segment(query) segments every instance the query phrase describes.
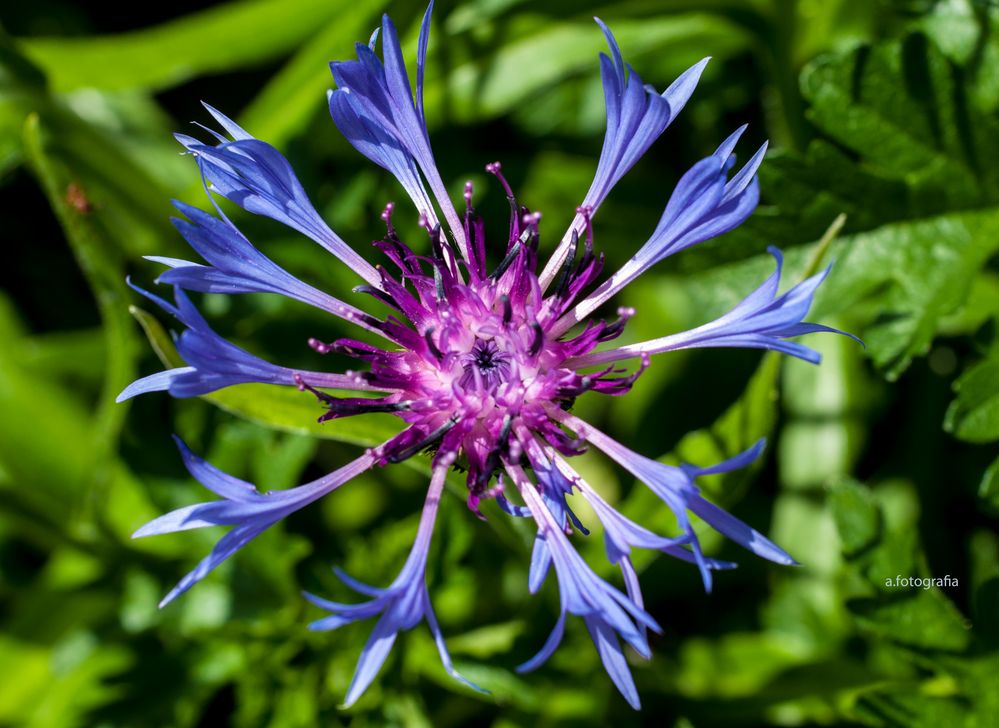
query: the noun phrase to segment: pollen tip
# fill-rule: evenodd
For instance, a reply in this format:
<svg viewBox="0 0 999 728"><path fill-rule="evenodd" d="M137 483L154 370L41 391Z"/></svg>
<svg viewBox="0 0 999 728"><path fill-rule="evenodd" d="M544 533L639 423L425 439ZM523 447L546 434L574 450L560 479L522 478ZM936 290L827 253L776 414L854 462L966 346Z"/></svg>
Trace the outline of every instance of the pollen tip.
<svg viewBox="0 0 999 728"><path fill-rule="evenodd" d="M310 337L307 343L312 349L321 354L327 354L332 350L332 346L321 341L313 337Z"/></svg>

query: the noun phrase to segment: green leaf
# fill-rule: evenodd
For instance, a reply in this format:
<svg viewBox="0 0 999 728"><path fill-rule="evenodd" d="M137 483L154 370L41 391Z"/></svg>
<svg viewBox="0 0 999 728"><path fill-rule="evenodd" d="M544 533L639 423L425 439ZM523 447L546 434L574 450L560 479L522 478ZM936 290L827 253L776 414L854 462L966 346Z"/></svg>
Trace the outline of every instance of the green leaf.
<svg viewBox="0 0 999 728"><path fill-rule="evenodd" d="M114 456L114 448L128 409L115 403L115 397L136 375L137 342L127 315L126 303L128 295L124 281L123 266L117 250L95 221L100 212L91 207L85 190L45 148L38 115L28 118L25 129L25 149L28 161L61 224L74 255L94 294L101 314L106 356L104 383L93 421L96 449L94 453L95 469L100 472ZM101 477L110 477L108 472L102 472Z"/></svg>
<svg viewBox="0 0 999 728"><path fill-rule="evenodd" d="M819 60L802 75L802 92L811 105L807 116L826 134L862 156L866 167L883 177L904 181L914 210L967 209L995 200L999 185L999 170L981 162L999 153L996 122L977 110L962 94L961 79L947 60L923 35L912 35L902 41L860 49L844 55Z"/></svg>
<svg viewBox="0 0 999 728"><path fill-rule="evenodd" d="M530 97L572 75L584 72L597 74L596 54L604 49L602 36L589 17L567 21L521 14L512 26L502 27L505 36L490 44L485 52L475 53L468 61L453 68L447 82L451 112L462 120L490 118L517 108ZM667 46L671 51L671 59L677 62L681 52L685 56L674 70L674 75L703 57L706 46L721 55L731 54L746 47L751 39L745 31L737 25L717 16L695 13L675 13L641 19L619 18L612 23L615 36L631 63ZM432 84L428 89L427 106L434 109L444 91Z"/></svg>
<svg viewBox="0 0 999 728"><path fill-rule="evenodd" d="M976 723L970 723L966 704L961 699L923 694L912 684L884 689L862 694L852 712L867 725L896 726L906 726L912 728L936 728L940 726L968 726Z"/></svg>
<svg viewBox="0 0 999 728"><path fill-rule="evenodd" d="M994 5L968 0L949 0L934 3L930 12L917 21L920 28L937 43L943 52L956 63L961 65L967 75L974 97L984 109L992 111L999 107L999 41L992 31L999 18L999 14Z"/></svg>
<svg viewBox="0 0 999 728"><path fill-rule="evenodd" d="M327 23L335 23L342 9L324 0L242 0L202 11L153 27L116 35L88 38L34 38L21 40L24 53L48 74L53 89L58 92L93 86L107 90L138 88L158 90L177 85L195 77L261 63L293 49Z"/></svg>
<svg viewBox="0 0 999 728"><path fill-rule="evenodd" d="M979 486L978 496L991 505L994 509L999 509L999 457L986 469Z"/></svg>
<svg viewBox="0 0 999 728"><path fill-rule="evenodd" d="M881 506L871 491L854 482L844 481L835 486L829 496L829 504L838 528L848 569L859 579L854 597L847 600L847 605L860 626L872 634L911 649L960 652L970 644L970 625L937 585L914 586L898 583L894 579L931 578L919 549L910 523L886 525Z"/></svg>
<svg viewBox="0 0 999 728"><path fill-rule="evenodd" d="M758 217L749 224L781 243L795 233L798 240L814 235L832 211L846 211L850 236L838 245L834 271L818 295L816 315L842 311L862 312L861 303L869 305L871 324L862 333L871 357L891 381L900 376L914 357L923 355L950 316L960 311L990 255L999 248L999 169L983 161L999 156L999 124L976 104L965 76L923 35L911 35L903 40L860 48L818 59L802 75L802 94L809 103L808 117L824 136L811 144L803 158L785 154L764 167L764 186L775 200L778 214Z"/></svg>
<svg viewBox="0 0 999 728"><path fill-rule="evenodd" d="M947 410L944 422L944 429L958 438L969 442L982 443L999 439L999 359L991 358L975 364L954 383L956 397Z"/></svg>
<svg viewBox="0 0 999 728"><path fill-rule="evenodd" d="M522 621L517 620L508 622L481 627L457 636L449 638L448 643L450 651L456 654L466 654L479 659L487 658L501 652L508 652L518 637L523 633L525 626Z"/></svg>
<svg viewBox="0 0 999 728"><path fill-rule="evenodd" d="M829 501L839 533L843 552L849 558L861 553L880 542L883 529L881 513L869 490L856 483L845 481L836 486L830 494Z"/></svg>
<svg viewBox="0 0 999 728"><path fill-rule="evenodd" d="M966 648L970 641L970 627L950 600L945 597L939 589L917 589L900 596L858 599L848 601L848 606L861 625L880 636L906 646L915 648L958 652Z"/></svg>
<svg viewBox="0 0 999 728"><path fill-rule="evenodd" d="M282 148L291 137L301 131L312 117L327 110L325 93L332 83L327 62L332 58L346 58L351 55L354 41L366 37L375 23L374 19L382 5L374 0L359 0L340 10L334 23L316 33L264 87L239 117L240 123L253 134L278 148Z"/></svg>
<svg viewBox="0 0 999 728"><path fill-rule="evenodd" d="M884 371L889 380L897 379L914 358L927 352L943 320L963 304L969 292L968 281L974 278L993 252L999 249L999 208L975 213L954 213L916 222L892 224L844 239L834 249L835 267L817 297L812 320L834 313L846 312L870 300L873 305L873 321L862 334L870 356Z"/></svg>
<svg viewBox="0 0 999 728"><path fill-rule="evenodd" d="M362 417L337 420L321 424L316 421L322 412L313 396L299 391L293 387L283 387L265 384L241 384L204 396L205 400L229 413L264 426L291 433L306 434L322 438L368 447L378 445L401 431L400 421L390 415L366 415Z"/></svg>

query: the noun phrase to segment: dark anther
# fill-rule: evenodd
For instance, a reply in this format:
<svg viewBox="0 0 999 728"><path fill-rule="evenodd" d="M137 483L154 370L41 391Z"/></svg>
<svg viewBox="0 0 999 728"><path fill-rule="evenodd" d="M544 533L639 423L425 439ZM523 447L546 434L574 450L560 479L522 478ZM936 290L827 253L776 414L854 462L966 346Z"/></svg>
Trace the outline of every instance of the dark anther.
<svg viewBox="0 0 999 728"><path fill-rule="evenodd" d="M512 428L512 416L509 414L505 414L498 440L500 446L506 449L509 435Z"/></svg>
<svg viewBox="0 0 999 728"><path fill-rule="evenodd" d="M503 314L502 323L506 325L510 324L512 317L512 307L509 296L504 294L500 297L503 304Z"/></svg>
<svg viewBox="0 0 999 728"><path fill-rule="evenodd" d="M505 257L489 277L493 280L497 280L501 277L515 260L521 249L521 244L519 241L513 245Z"/></svg>
<svg viewBox="0 0 999 728"><path fill-rule="evenodd" d="M438 222L430 232L431 248L434 259L442 261L444 260L442 241L441 228L440 224Z"/></svg>
<svg viewBox="0 0 999 728"><path fill-rule="evenodd" d="M485 343L477 343L472 352L472 363L481 371L485 372L494 368L498 365L499 361L502 356L499 351L494 341L489 341Z"/></svg>
<svg viewBox="0 0 999 728"><path fill-rule="evenodd" d="M443 358L443 354L434 342L432 336L435 329L431 327L425 333L424 338L431 354L437 361L441 361Z"/></svg>
<svg viewBox="0 0 999 728"><path fill-rule="evenodd" d="M445 423L418 442L402 450L396 452L388 456L387 460L391 463L398 463L408 459L423 450L433 445L445 435L458 421L457 415L445 421Z"/></svg>
<svg viewBox="0 0 999 728"><path fill-rule="evenodd" d="M537 251L539 244L538 222L540 219L540 212L530 213L526 207L522 208L523 220L526 226L520 237L520 242L524 244L527 248L533 251Z"/></svg>
<svg viewBox="0 0 999 728"><path fill-rule="evenodd" d="M430 235L433 259L449 266L452 275L456 275L455 264L457 257L453 247L443 234L441 226L438 222L430 232ZM449 254L447 257L444 253L445 248Z"/></svg>
<svg viewBox="0 0 999 728"><path fill-rule="evenodd" d="M309 391L329 410L317 419L320 423L341 417L372 413L388 413L409 410L413 403L412 401L388 402L378 399L352 398L340 398L326 393L306 383L300 375L296 373L295 382L300 391Z"/></svg>
<svg viewBox="0 0 999 728"><path fill-rule="evenodd" d="M490 479L499 467L501 462L500 457L500 451L506 452L508 448L508 439L512 426L512 416L509 414L505 414L498 441L498 447L490 451L485 464L476 481L476 486L484 491ZM502 473L497 475L497 482L499 483Z"/></svg>
<svg viewBox="0 0 999 728"><path fill-rule="evenodd" d="M476 375L480 376L482 382L490 391L509 376L510 368L510 356L502 351L493 340L476 340L472 350L462 356L462 362L465 374L460 378L460 384L464 387L470 386L476 379Z"/></svg>
<svg viewBox="0 0 999 728"><path fill-rule="evenodd" d="M565 259L562 265L556 288L555 296L560 298L564 294L570 279L570 274L576 256L578 245L578 234L574 229L571 234L570 247Z"/></svg>
<svg viewBox="0 0 999 728"><path fill-rule="evenodd" d="M615 321L603 329L598 337L598 341L607 341L615 338L621 334L627 322L628 317L622 316Z"/></svg>
<svg viewBox="0 0 999 728"><path fill-rule="evenodd" d="M402 309L390 295L383 291L370 285L364 284L356 286L351 290L356 293L366 293L381 301L392 308L402 311Z"/></svg>
<svg viewBox="0 0 999 728"><path fill-rule="evenodd" d="M540 324L536 321L532 323L533 335L529 350L529 355L533 357L539 353L542 347L544 340L544 332Z"/></svg>
<svg viewBox="0 0 999 728"><path fill-rule="evenodd" d="M382 402L375 400L365 400L357 398L345 399L331 397L323 402L328 406L328 411L318 418L317 422L321 423L338 418L373 413L393 413L411 409L413 401L406 401L391 403Z"/></svg>

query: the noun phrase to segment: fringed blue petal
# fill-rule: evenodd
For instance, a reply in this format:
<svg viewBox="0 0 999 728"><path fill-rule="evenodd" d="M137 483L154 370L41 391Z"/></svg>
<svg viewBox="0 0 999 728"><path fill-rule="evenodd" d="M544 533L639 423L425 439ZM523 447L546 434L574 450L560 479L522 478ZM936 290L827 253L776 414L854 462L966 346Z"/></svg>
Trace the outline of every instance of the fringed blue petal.
<svg viewBox="0 0 999 728"><path fill-rule="evenodd" d="M362 652L344 703L345 708L351 706L371 684L387 657L400 631L411 629L425 618L438 648L443 667L450 675L473 689L483 691L478 686L464 678L455 670L443 639L427 593L426 582L426 562L437 509L447 471L451 461L435 466L415 541L405 564L396 578L389 587L383 589L372 587L349 576L337 568L337 576L354 590L371 597L370 601L351 605L332 602L310 594L305 595L312 603L328 611L333 612L332 616L314 621L309 627L314 630L336 629L347 623L381 615Z"/></svg>
<svg viewBox="0 0 999 728"><path fill-rule="evenodd" d="M553 417L596 446L649 487L673 512L684 537L659 548L663 552L696 564L701 572L706 590L711 591L711 571L735 567L730 563L709 559L702 552L687 511L694 513L714 529L759 556L780 564L795 564L794 559L764 536L727 512L705 500L695 482L696 477L727 472L747 467L759 457L766 442L762 439L743 452L713 466L699 467L687 464L677 467L652 460L630 450L587 423L569 414L549 410ZM636 524L629 525L627 519L600 506L600 498L587 489L583 493L593 504L605 525L608 539L615 542L615 551L608 545L608 553L627 555L627 547L641 545L641 541L648 538Z"/></svg>
<svg viewBox="0 0 999 728"><path fill-rule="evenodd" d="M701 74L709 59L702 60L683 73L661 95L651 87L644 85L638 74L625 62L615 39L609 28L599 19L595 19L606 37L611 53L611 58L601 54L600 60L606 107L607 125L603 146L594 178L582 204L594 211L599 207L611 189L661 135L682 109L693 92Z"/></svg>
<svg viewBox="0 0 999 728"><path fill-rule="evenodd" d="M212 145L204 144L187 135L175 135L179 142L197 158L199 166L212 191L222 195L249 212L277 220L306 235L324 247L354 270L371 285L378 285L380 278L375 269L331 230L315 209L285 157L272 146L254 138L215 110L209 109L236 140Z"/></svg>
<svg viewBox="0 0 999 728"><path fill-rule="evenodd" d="M225 216L217 217L181 202L174 200L174 206L189 219L172 218L172 222L196 252L211 265L207 266L174 259L156 259L171 267L159 277L159 282L201 292L238 293L262 292L283 295L321 309L376 332L379 321L368 314L304 283L279 266L258 250Z"/></svg>
<svg viewBox="0 0 999 728"><path fill-rule="evenodd" d="M428 185L459 249L469 259L463 226L437 169L426 128L422 95L426 51L429 41L432 2L424 15L419 39L417 65L417 93L415 102L396 29L389 16L383 16L381 28L382 60L374 52L374 35L370 46L356 44L357 61L332 61L330 68L338 89L330 96L330 109L335 122L350 143L364 155L395 175L421 212L433 223L437 217L414 167L419 169Z"/></svg>
<svg viewBox="0 0 999 728"><path fill-rule="evenodd" d="M626 663L615 658L615 651L620 655L617 634L645 658L650 655L645 629L661 630L656 621L630 598L599 577L586 563L569 542L549 501L545 499L519 466L508 464L507 471L519 488L537 523L539 538L536 542L535 558L549 560L554 567L558 578L561 606L561 616L553 631L538 654L517 669L522 672L532 670L544 662L554 651L561 640L565 615L572 614L584 618L590 630L605 666L615 683L633 706L637 700ZM536 450L532 455L532 462L539 459Z"/></svg>
<svg viewBox="0 0 999 728"><path fill-rule="evenodd" d="M818 352L802 344L786 339L809 333L824 332L845 335L861 343L857 337L832 328L803 321L812 304L815 292L829 272L829 268L797 284L781 296L777 296L782 265L782 255L778 249L770 247L769 251L776 259L776 271L768 279L729 312L715 320L691 330L657 339L584 355L568 361L573 367L585 367L681 349L730 347L763 349L777 351L817 364L821 358Z"/></svg>
<svg viewBox="0 0 999 728"><path fill-rule="evenodd" d="M370 389L350 376L317 372L299 371L271 364L224 339L212 329L180 288L174 287L177 305L170 304L163 299L129 282L132 288L177 318L186 328L176 340L177 350L187 365L144 377L126 387L118 396L117 400L122 401L146 392L167 390L173 396L180 398L199 396L233 385L245 383L263 383L296 386L301 382L318 387L339 387L349 389Z"/></svg>
<svg viewBox="0 0 999 728"><path fill-rule="evenodd" d="M232 530L220 539L210 553L169 592L159 605L164 606L191 587L211 571L262 532L291 513L315 501L370 467L375 459L368 453L345 466L308 484L289 489L262 494L252 485L220 470L196 455L179 439L175 437L186 467L192 475L208 489L221 496L223 500L185 506L157 518L140 528L132 536L136 538L219 525L233 526Z"/></svg>

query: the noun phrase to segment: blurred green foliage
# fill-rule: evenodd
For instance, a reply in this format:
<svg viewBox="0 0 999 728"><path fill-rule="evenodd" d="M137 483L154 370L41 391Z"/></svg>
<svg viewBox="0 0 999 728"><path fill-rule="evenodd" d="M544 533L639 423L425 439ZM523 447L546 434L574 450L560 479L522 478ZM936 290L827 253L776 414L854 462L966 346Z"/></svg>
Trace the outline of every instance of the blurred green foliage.
<svg viewBox="0 0 999 728"><path fill-rule="evenodd" d="M645 710L632 715L605 676L584 629L572 624L562 648L542 671L519 677L511 668L536 650L555 618L557 594L550 583L537 599L526 594L530 535L492 509L482 525L455 496L444 504L431 559L434 603L460 670L493 691L476 696L446 676L422 627L404 637L369 693L349 712L337 710L370 624L313 635L301 589L347 599L329 565L387 583L406 556L426 481L421 464L371 473L268 532L167 610L156 610L158 598L210 547L217 534L196 532L132 542L131 531L167 509L205 498L184 472L168 435L176 431L218 466L269 488L285 488L330 469L392 429L392 419L316 425L309 397L243 385L194 402L154 396L115 406L112 398L133 377L154 371L175 353L162 326L123 285L127 273L146 285L156 273L140 256L180 254L184 246L168 222L171 197L205 204L194 167L169 137L192 119L205 121L201 97L285 151L330 224L369 256L380 208L400 190L340 139L325 110L328 59L349 57L387 8L398 23L412 58L421 6L405 3L239 0L204 10L180 6L85 10L61 0L0 9L0 171L6 262L0 277L0 726L315 726L758 725L999 726L999 456L999 171L999 9L984 0L705 0L548 1L474 0L437 6L428 73L428 114L440 168L453 191L472 178L491 231L503 231L506 201L481 168L499 158L523 201L546 214L542 233L555 240L588 186L601 143L604 112L596 58L603 41L591 15L609 22L634 68L659 88L705 54L714 58L682 118L617 187L597 221L598 242L612 269L639 247L682 171L746 120L752 141L770 137L775 148L761 171L764 204L743 228L664 263L622 296L639 311L626 335L636 340L697 325L726 310L771 271L767 243L787 250L789 281L814 264L819 239L842 212L847 220L823 259L836 261L812 317L859 334L867 349L839 337L816 337L822 367L745 352L703 351L660 358L624 401L582 398L579 411L642 453L707 464L769 436L769 455L753 472L708 481L709 495L784 545L803 565L780 570L703 534L710 549L743 564L704 595L695 568L650 556L640 560L648 608L665 627L650 662L633 661ZM310 362L307 337L336 338L339 323L275 297L205 298L203 307L224 332L256 351L294 366ZM346 296L352 276L323 252L270 223L232 212L253 240L297 275ZM602 459L584 456L579 467L618 507L667 533L676 525L648 493ZM948 577L956 583L928 588L894 586L895 577ZM609 576L598 531L579 547Z"/></svg>

